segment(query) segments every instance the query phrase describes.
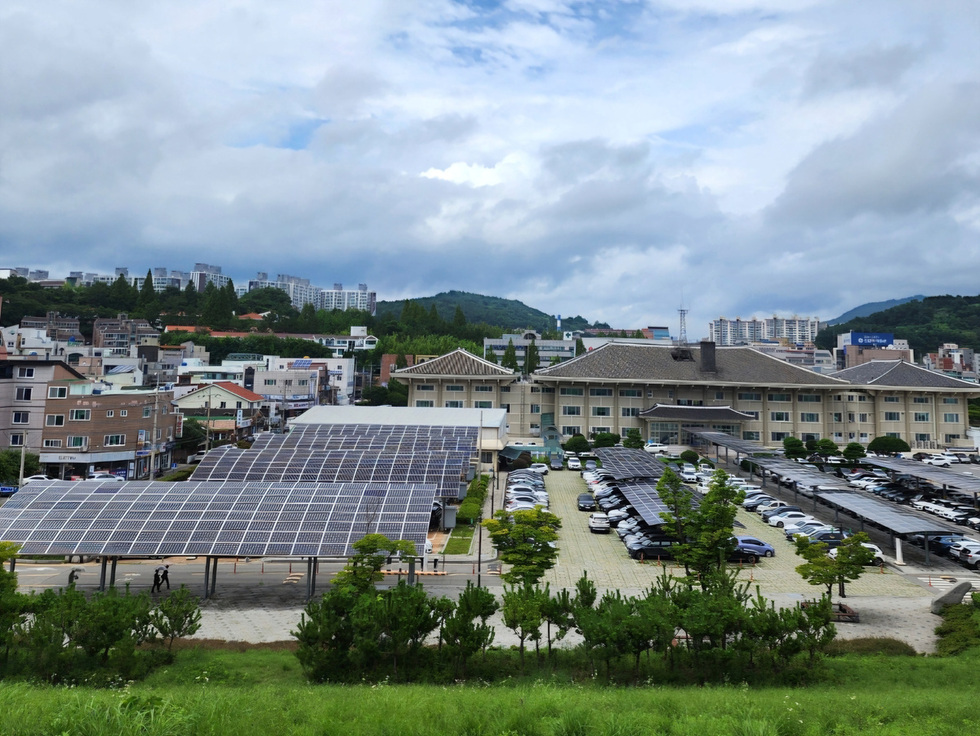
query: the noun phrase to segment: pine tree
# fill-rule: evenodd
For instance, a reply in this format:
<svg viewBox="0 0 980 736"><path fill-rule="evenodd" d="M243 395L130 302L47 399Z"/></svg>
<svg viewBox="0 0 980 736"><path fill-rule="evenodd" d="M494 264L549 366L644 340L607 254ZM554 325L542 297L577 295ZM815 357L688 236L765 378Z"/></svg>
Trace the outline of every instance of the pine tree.
<svg viewBox="0 0 980 736"><path fill-rule="evenodd" d="M146 276L140 289L137 300L137 311L143 318L151 322L155 322L159 317L159 308L157 296L153 284L152 270L148 269Z"/></svg>
<svg viewBox="0 0 980 736"><path fill-rule="evenodd" d="M510 339L501 361L501 366L515 371L519 370L519 366L516 354L516 350L512 339Z"/></svg>
<svg viewBox="0 0 980 736"><path fill-rule="evenodd" d="M539 353L536 343L532 338L532 340L526 349L523 370L523 375L529 375L538 369L540 360Z"/></svg>

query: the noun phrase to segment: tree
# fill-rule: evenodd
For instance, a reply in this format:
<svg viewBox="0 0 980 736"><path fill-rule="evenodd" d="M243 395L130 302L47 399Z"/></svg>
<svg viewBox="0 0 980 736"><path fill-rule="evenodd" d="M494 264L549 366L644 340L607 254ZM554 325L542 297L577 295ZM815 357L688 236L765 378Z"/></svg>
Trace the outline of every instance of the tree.
<svg viewBox="0 0 980 736"><path fill-rule="evenodd" d="M840 450L834 441L828 438L823 438L818 441L816 445L816 452L823 457L836 456L840 454Z"/></svg>
<svg viewBox="0 0 980 736"><path fill-rule="evenodd" d="M630 449L643 449L644 443L639 428L629 428L623 441L623 447Z"/></svg>
<svg viewBox="0 0 980 736"><path fill-rule="evenodd" d="M595 435L592 443L594 448L609 447L614 447L619 443L621 438L619 434L607 432L600 432Z"/></svg>
<svg viewBox="0 0 980 736"><path fill-rule="evenodd" d="M803 441L795 437L787 437L783 439L784 457L791 460L799 458L803 458L807 456L807 449Z"/></svg>
<svg viewBox="0 0 980 736"><path fill-rule="evenodd" d="M541 589L532 583L525 582L521 585L505 586L502 601L501 610L505 626L514 631L519 638L521 666L523 671L525 660L525 641L530 638L537 643L540 639L543 616L542 610L548 597Z"/></svg>
<svg viewBox="0 0 980 736"><path fill-rule="evenodd" d="M695 507L693 500L693 494L672 471L666 469L658 484L657 489L662 499L671 510L660 514L675 541L674 557L685 565L688 575L697 575L704 589L709 572L722 571L728 558L735 550L737 543L733 535L734 523L738 507L746 494L728 482L729 476L722 470L716 470L710 482L708 491Z"/></svg>
<svg viewBox="0 0 980 736"><path fill-rule="evenodd" d="M526 511L515 511L512 515L504 510L498 511L493 518L484 521L483 526L487 528L492 542L503 562L512 567L500 576L504 581L513 585L535 585L546 571L554 566L559 551L551 544L557 540L557 531L561 526L560 518L539 507Z"/></svg>
<svg viewBox="0 0 980 736"><path fill-rule="evenodd" d="M880 436L873 439L869 444L867 450L874 453L890 455L905 452L909 452L911 449L907 442L898 437L884 436Z"/></svg>
<svg viewBox="0 0 980 736"><path fill-rule="evenodd" d="M452 611L444 620L442 635L454 664L455 675L465 675L467 662L474 654L492 644L495 634L494 628L486 622L498 609L499 605L494 595L487 588L473 586L468 580L465 589L461 593Z"/></svg>
<svg viewBox="0 0 980 736"><path fill-rule="evenodd" d="M530 343L526 348L522 373L525 375L529 375L538 369L540 360L539 350L537 348L535 340L532 339Z"/></svg>
<svg viewBox="0 0 980 736"><path fill-rule="evenodd" d="M0 483L8 485L16 485L20 479L20 466L22 454L20 450L6 449L0 451ZM25 452L23 457L24 461L24 478L40 473L41 469L38 454Z"/></svg>
<svg viewBox="0 0 980 736"><path fill-rule="evenodd" d="M139 314L148 321L155 322L159 317L159 307L156 292L154 288L152 272L149 268L138 294L136 307Z"/></svg>
<svg viewBox="0 0 980 736"><path fill-rule="evenodd" d="M332 580L335 587L349 587L358 592L364 592L384 578L380 571L388 557L400 553L414 557L416 553L415 544L408 540L392 540L381 534L368 534L351 545L355 551L343 569Z"/></svg>
<svg viewBox="0 0 980 736"><path fill-rule="evenodd" d="M458 334L462 333L467 328L467 321L462 309L457 303L452 321L452 326L454 330Z"/></svg>
<svg viewBox="0 0 980 736"><path fill-rule="evenodd" d="M569 452L588 452L592 449L588 440L582 434L575 434L564 444L564 449Z"/></svg>
<svg viewBox="0 0 980 736"><path fill-rule="evenodd" d="M517 371L519 370L519 366L516 354L516 349L512 339L509 339L508 343L500 363L502 367Z"/></svg>
<svg viewBox="0 0 980 736"><path fill-rule="evenodd" d="M854 462L866 456L865 450L861 444L857 442L851 442L847 444L842 453L843 457L850 462Z"/></svg>
<svg viewBox="0 0 980 736"><path fill-rule="evenodd" d="M490 362L497 364L499 364L499 359L495 352L490 347L486 352L485 359Z"/></svg>
<svg viewBox="0 0 980 736"><path fill-rule="evenodd" d="M587 352L583 342L581 338L577 338L575 345L575 356L577 357Z"/></svg>
<svg viewBox="0 0 980 736"><path fill-rule="evenodd" d="M845 583L859 578L863 573L865 568L874 558L873 550L863 545L871 542L868 536L864 531L843 540L838 547L834 557L829 556L827 543L815 542L802 535L796 535L796 553L806 561L796 568L797 572L812 585L826 585L826 596L829 600L834 584L838 585L840 597L845 597Z"/></svg>
<svg viewBox="0 0 980 736"><path fill-rule="evenodd" d="M168 641L168 649L171 649L175 639L192 635L200 629L201 621L201 613L197 599L183 584L179 589L174 591L159 603L157 607L151 614L151 622L160 635Z"/></svg>
<svg viewBox="0 0 980 736"><path fill-rule="evenodd" d="M692 450L684 450L680 456L681 461L697 466L700 460L700 457L696 451Z"/></svg>

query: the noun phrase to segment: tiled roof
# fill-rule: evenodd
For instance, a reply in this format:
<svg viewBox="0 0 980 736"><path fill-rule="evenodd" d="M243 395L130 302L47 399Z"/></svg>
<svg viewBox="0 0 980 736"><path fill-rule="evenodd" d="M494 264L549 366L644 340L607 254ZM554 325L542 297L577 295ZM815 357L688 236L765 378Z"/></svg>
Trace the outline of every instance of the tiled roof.
<svg viewBox="0 0 980 736"><path fill-rule="evenodd" d="M853 384L875 386L892 386L900 388L970 389L980 393L980 385L947 376L901 360L872 360L872 361L837 372L831 375L846 380Z"/></svg>
<svg viewBox="0 0 980 736"><path fill-rule="evenodd" d="M484 376L501 377L508 376L517 377L513 371L474 355L462 348L437 358L395 371L393 375L455 376Z"/></svg>
<svg viewBox="0 0 980 736"><path fill-rule="evenodd" d="M209 385L223 389L249 402L259 402L264 401L264 397L230 381L218 381L211 384L206 384L187 395L192 395L202 391L206 391Z"/></svg>
<svg viewBox="0 0 980 736"><path fill-rule="evenodd" d="M842 385L842 381L798 367L746 347L715 347L715 371L703 371L701 367L701 346L678 348L669 346L608 343L571 360L535 372L534 377L572 379L617 380L642 382L695 383L724 383L744 385L774 385L831 386Z"/></svg>
<svg viewBox="0 0 980 736"><path fill-rule="evenodd" d="M669 421L692 422L742 422L748 420L756 420L755 416L737 411L728 406L686 406L658 404L639 413L640 417L650 419L664 419Z"/></svg>

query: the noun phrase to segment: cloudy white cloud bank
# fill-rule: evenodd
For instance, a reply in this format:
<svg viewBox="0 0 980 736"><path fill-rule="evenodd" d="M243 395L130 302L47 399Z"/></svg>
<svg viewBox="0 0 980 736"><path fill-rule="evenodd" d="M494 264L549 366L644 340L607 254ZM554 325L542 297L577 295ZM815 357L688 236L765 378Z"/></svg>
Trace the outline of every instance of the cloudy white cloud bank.
<svg viewBox="0 0 980 736"><path fill-rule="evenodd" d="M142 3L5 0L0 6L0 263L52 271L166 268L188 270L196 261L220 265L240 283L260 271L302 275L321 285L366 283L386 300L457 289L520 299L551 314L582 315L621 327L667 325L676 334L680 302L689 309L688 336L700 338L711 318L790 313L828 318L864 302L924 293L976 294L980 249L980 17L969 3L929 3L917 0L699 0L639 0L303 1L284 4L242 0Z"/></svg>

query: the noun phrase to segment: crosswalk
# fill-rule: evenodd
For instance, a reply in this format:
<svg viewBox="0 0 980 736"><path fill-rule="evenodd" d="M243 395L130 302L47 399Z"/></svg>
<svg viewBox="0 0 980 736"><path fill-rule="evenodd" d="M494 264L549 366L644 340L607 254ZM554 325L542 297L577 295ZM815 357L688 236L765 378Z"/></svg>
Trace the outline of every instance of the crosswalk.
<svg viewBox="0 0 980 736"><path fill-rule="evenodd" d="M924 586L932 588L938 593L942 592L949 589L962 582L970 582L975 590L980 590L980 579L972 579L954 578L935 576L917 576L917 578Z"/></svg>

